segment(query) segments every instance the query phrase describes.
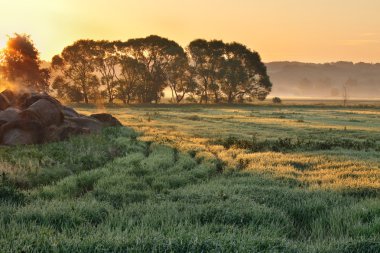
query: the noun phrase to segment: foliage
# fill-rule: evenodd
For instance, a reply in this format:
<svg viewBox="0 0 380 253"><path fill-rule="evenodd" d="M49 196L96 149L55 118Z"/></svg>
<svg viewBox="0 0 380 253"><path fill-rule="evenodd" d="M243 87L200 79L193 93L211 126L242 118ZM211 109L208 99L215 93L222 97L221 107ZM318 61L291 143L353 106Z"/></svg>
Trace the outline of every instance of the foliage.
<svg viewBox="0 0 380 253"><path fill-rule="evenodd" d="M41 68L41 62L38 51L35 47L34 43L28 35L15 33L12 37L9 37L6 47L0 54L0 76L2 75L5 80L12 83L17 83L20 88L32 89L38 91L48 92L49 88L50 70L45 68Z"/></svg>
<svg viewBox="0 0 380 253"><path fill-rule="evenodd" d="M265 65L261 61L259 54L250 50L245 46L236 42L232 43L225 43L217 40L209 41L198 39L190 43L188 51L194 66L196 75L199 86L198 93L201 97L200 102L208 103L210 94L213 94L214 102L219 103L224 96L229 104L235 101L243 102L246 99L256 98L260 100L264 100L271 90L272 85L267 74Z"/></svg>
<svg viewBox="0 0 380 253"><path fill-rule="evenodd" d="M276 104L281 104L282 102L281 98L277 97L273 97L272 100L273 103Z"/></svg>
<svg viewBox="0 0 380 253"><path fill-rule="evenodd" d="M95 68L94 57L94 41L88 40L79 40L72 45L64 48L61 55L55 55L52 60L52 68L61 73L58 77L57 75L52 87L60 92L68 98L83 98L85 103L89 103L91 97L96 98L98 95L98 88L100 84L98 77L94 74ZM71 94L75 94L75 97Z"/></svg>
<svg viewBox="0 0 380 253"><path fill-rule="evenodd" d="M171 65L176 64L177 59L184 56L183 50L176 42L154 35L152 35L145 38L133 39L128 40L124 45L129 55L130 55L140 63L144 65L146 70L144 75L142 75L143 80L137 88L135 93L140 103L158 102L160 100L162 92L166 85L168 69L169 69Z"/></svg>
<svg viewBox="0 0 380 253"><path fill-rule="evenodd" d="M172 102L179 103L186 98L193 98L195 101L209 103L212 97L215 103L225 101L232 103L255 99L264 100L271 90L272 85L267 74L265 65L261 61L259 54L238 43L225 43L221 41L214 41L196 40L190 43L187 52L174 41L154 35L143 38L131 39L125 42L117 41L108 41L80 40L65 48L60 55L53 56L52 67L60 73L53 82L53 87L59 96L75 102L83 100L86 104L91 100L107 99L109 103L113 103L115 99L120 99L125 105L131 102L146 103L159 102L162 97L165 88L170 88L172 96Z"/></svg>

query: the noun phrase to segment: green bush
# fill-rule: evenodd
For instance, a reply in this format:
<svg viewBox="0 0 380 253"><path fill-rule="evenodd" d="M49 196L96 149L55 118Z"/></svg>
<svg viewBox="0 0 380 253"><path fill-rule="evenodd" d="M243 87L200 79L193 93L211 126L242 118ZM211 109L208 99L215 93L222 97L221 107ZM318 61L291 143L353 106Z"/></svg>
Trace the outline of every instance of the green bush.
<svg viewBox="0 0 380 253"><path fill-rule="evenodd" d="M281 104L282 102L281 98L277 97L273 97L272 100L273 104Z"/></svg>

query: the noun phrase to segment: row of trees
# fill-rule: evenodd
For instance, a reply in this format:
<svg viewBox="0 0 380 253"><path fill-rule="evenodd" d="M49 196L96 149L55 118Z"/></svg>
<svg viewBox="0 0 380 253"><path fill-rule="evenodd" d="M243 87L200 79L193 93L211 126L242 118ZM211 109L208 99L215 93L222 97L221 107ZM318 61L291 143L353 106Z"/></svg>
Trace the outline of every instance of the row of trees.
<svg viewBox="0 0 380 253"><path fill-rule="evenodd" d="M27 85L39 90L55 92L58 97L78 102L83 100L86 104L92 101L105 99L112 104L117 98L126 104L131 102L146 103L158 103L163 96L166 87L170 90L173 102L179 103L185 99L195 102L204 103L225 101L231 103L238 101L257 99L262 100L269 94L272 85L267 74L265 65L261 61L259 54L238 43L226 43L216 40L208 41L201 39L192 41L185 51L177 42L153 35L145 38L131 39L125 42L117 41L106 41L80 40L65 48L62 53L53 57L51 67L51 72L39 68L39 62L38 54L28 36L17 35L12 39L29 41L34 53L31 58L37 65L36 71L32 72L39 78L27 78ZM12 82L13 77L24 77L19 72L13 71L11 58L17 58L20 62L19 54L3 53L3 75Z"/></svg>

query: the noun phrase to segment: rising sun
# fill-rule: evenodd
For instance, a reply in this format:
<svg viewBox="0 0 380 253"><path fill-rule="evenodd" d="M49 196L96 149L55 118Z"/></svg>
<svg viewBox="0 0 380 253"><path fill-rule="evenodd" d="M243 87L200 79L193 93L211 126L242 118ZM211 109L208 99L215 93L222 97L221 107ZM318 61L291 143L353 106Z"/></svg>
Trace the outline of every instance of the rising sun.
<svg viewBox="0 0 380 253"><path fill-rule="evenodd" d="M0 50L4 48L5 48L7 41L7 37L3 35L1 36L0 34Z"/></svg>

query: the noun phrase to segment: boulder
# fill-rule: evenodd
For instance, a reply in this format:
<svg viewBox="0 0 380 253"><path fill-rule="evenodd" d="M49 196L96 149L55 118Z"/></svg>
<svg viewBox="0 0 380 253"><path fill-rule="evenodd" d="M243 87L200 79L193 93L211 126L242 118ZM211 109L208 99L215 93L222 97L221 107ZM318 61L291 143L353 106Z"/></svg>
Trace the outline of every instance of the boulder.
<svg viewBox="0 0 380 253"><path fill-rule="evenodd" d="M13 105L16 95L12 91L7 89L0 93L0 110L4 110Z"/></svg>
<svg viewBox="0 0 380 253"><path fill-rule="evenodd" d="M2 125L9 122L14 121L16 121L20 119L20 110L15 108L10 107L5 110L0 112L0 125Z"/></svg>
<svg viewBox="0 0 380 253"><path fill-rule="evenodd" d="M75 110L71 108L66 106L62 106L62 112L65 118L70 117L80 117L80 114L75 111Z"/></svg>
<svg viewBox="0 0 380 253"><path fill-rule="evenodd" d="M47 142L56 142L66 140L71 137L76 135L89 134L90 130L87 128L82 128L70 123L66 123L60 126L53 125L47 128L44 135L45 137L44 141Z"/></svg>
<svg viewBox="0 0 380 253"><path fill-rule="evenodd" d="M99 113L97 114L93 114L89 116L93 118L94 118L100 121L101 122L106 126L122 126L121 122L114 117L110 114L106 113Z"/></svg>
<svg viewBox="0 0 380 253"><path fill-rule="evenodd" d="M8 89L0 93L0 144L5 145L20 145L35 144L65 140L73 135L77 135L93 133L99 133L105 126L121 126L121 123L111 115L106 113L94 114L91 117L80 114L70 107L64 106L57 100L45 93L23 92L14 93Z"/></svg>
<svg viewBox="0 0 380 253"><path fill-rule="evenodd" d="M35 121L21 120L16 120L18 121L13 121L5 124L1 126L0 131L0 140L1 144L8 145L21 145L38 144L43 142L44 136L43 128L39 122Z"/></svg>
<svg viewBox="0 0 380 253"><path fill-rule="evenodd" d="M61 108L57 103L53 102L49 99L48 99L43 98L38 100L31 105L26 109L20 113L21 118L25 120L29 120L36 121L40 122L44 127L47 127L51 125L60 125L63 121L64 117L61 111Z"/></svg>
<svg viewBox="0 0 380 253"><path fill-rule="evenodd" d="M90 129L86 128L77 127L71 126L64 126L60 128L59 133L59 139L62 140L66 140L71 137L77 135L89 134L91 133Z"/></svg>
<svg viewBox="0 0 380 253"><path fill-rule="evenodd" d="M66 124L67 123L71 126L75 128L83 128L88 129L90 133L100 133L103 127L104 127L102 123L99 121L91 117L83 116L75 118L69 118L65 119Z"/></svg>
<svg viewBox="0 0 380 253"><path fill-rule="evenodd" d="M22 109L26 109L39 100L44 99L49 101L54 104L55 104L59 107L61 107L62 106L60 102L56 99L52 97L45 93L24 93L18 97L17 102L18 107Z"/></svg>

